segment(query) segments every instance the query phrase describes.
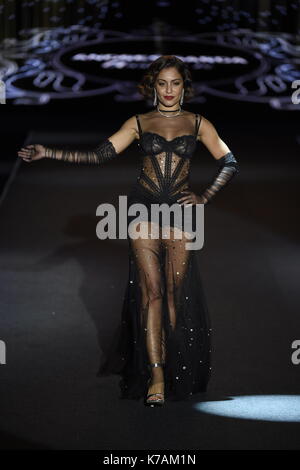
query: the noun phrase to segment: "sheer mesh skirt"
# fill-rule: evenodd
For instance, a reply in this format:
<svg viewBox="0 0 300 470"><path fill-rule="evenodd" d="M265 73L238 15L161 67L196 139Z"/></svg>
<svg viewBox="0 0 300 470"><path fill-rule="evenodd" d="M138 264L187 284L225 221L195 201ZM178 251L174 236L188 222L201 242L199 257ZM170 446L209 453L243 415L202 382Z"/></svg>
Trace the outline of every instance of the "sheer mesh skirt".
<svg viewBox="0 0 300 470"><path fill-rule="evenodd" d="M99 369L98 376L114 373L121 376L119 384L121 392L120 398L137 399L144 397L147 390L147 381L150 376L149 363L164 362L165 398L175 400L182 400L196 393L205 391L210 377L211 331L209 315L200 273L199 250L188 250L185 245L191 241L187 234L171 224L168 233L168 228L148 220L136 223L137 229L146 232L148 237L133 239L128 236L129 264L129 272L121 316L121 321L112 343L110 352ZM158 238L151 238L150 231L155 234L159 233Z"/></svg>

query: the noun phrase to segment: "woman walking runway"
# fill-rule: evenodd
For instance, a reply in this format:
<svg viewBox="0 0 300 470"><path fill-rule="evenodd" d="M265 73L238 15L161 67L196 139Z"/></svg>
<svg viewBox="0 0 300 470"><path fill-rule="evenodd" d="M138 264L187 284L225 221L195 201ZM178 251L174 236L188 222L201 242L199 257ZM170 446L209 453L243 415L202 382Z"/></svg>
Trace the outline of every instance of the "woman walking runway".
<svg viewBox="0 0 300 470"><path fill-rule="evenodd" d="M211 374L211 331L208 310L203 290L196 250L186 248L192 242L191 231L184 226L184 210L191 209L193 232L196 226L197 204L207 205L221 188L227 184L238 170L238 164L230 149L220 137L212 123L200 114L195 114L182 108L183 103L193 96L190 70L177 56L161 56L150 65L138 87L145 98L153 98L154 109L148 113L131 116L116 133L105 139L92 151L67 150L35 144L26 146L17 153L26 162L47 158L77 163L100 164L115 158L137 138L139 147L140 173L129 194L128 205L141 204L149 210L146 217L128 216L129 269L119 332L115 345L101 367L99 374L120 373L121 398L139 399L144 396L146 405L162 405L166 399L183 400L196 393L205 391ZM190 182L191 164L198 140L205 145L217 162L216 176L200 196L191 190ZM153 204L165 204L179 208L180 219L172 215L167 224L162 218L153 220L149 215ZM143 233L139 238L130 235L135 232Z"/></svg>

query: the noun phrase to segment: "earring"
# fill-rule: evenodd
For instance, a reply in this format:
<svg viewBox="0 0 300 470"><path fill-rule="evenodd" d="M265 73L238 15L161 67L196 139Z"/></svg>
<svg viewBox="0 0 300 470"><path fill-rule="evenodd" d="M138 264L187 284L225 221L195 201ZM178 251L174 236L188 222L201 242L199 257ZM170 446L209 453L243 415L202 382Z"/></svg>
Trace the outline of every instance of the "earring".
<svg viewBox="0 0 300 470"><path fill-rule="evenodd" d="M155 87L154 90L154 97L153 106L156 106L157 104L157 93Z"/></svg>
<svg viewBox="0 0 300 470"><path fill-rule="evenodd" d="M184 90L183 88L180 100L180 105L184 104L183 103L184 94Z"/></svg>

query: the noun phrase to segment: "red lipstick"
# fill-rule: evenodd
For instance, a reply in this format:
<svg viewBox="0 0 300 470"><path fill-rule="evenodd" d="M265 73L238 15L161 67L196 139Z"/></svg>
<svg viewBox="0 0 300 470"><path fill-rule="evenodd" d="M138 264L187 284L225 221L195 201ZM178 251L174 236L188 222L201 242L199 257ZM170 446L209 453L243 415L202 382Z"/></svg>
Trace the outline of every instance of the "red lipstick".
<svg viewBox="0 0 300 470"><path fill-rule="evenodd" d="M164 96L164 98L168 100L171 100L175 97L173 96Z"/></svg>

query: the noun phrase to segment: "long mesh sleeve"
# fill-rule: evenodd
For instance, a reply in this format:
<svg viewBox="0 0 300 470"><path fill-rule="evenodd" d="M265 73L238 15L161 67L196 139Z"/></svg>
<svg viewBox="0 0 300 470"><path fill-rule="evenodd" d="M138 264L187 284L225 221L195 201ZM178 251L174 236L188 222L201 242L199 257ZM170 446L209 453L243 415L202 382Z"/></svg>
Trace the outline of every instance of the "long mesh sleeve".
<svg viewBox="0 0 300 470"><path fill-rule="evenodd" d="M113 145L107 138L98 145L98 146L91 150L80 150L60 149L55 147L49 146L45 147L45 154L46 158L66 161L72 163L100 164L114 158L118 155Z"/></svg>
<svg viewBox="0 0 300 470"><path fill-rule="evenodd" d="M209 186L201 195L202 200L205 205L209 203L216 193L226 186L236 173L239 172L239 169L237 161L232 152L228 152L228 153L218 160L219 165L218 167L217 174Z"/></svg>

